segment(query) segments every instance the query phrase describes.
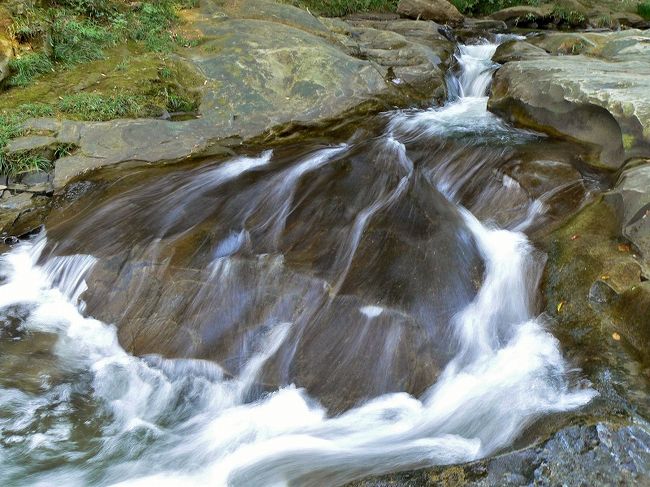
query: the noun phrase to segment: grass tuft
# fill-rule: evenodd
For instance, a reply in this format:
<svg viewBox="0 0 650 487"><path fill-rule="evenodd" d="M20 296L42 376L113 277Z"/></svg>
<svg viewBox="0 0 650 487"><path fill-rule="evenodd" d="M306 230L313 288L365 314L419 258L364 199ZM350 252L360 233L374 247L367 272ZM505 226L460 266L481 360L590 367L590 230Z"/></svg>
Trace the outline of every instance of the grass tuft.
<svg viewBox="0 0 650 487"><path fill-rule="evenodd" d="M137 118L151 115L146 108L145 101L143 97L135 95L126 95L118 94L110 96L105 96L98 93L78 93L72 95L64 96L60 101L57 108L61 112L70 116L70 118L89 120L105 121L117 118Z"/></svg>
<svg viewBox="0 0 650 487"><path fill-rule="evenodd" d="M646 20L650 20L650 0L647 0L639 4L637 10L639 15L645 19Z"/></svg>
<svg viewBox="0 0 650 487"><path fill-rule="evenodd" d="M0 151L0 173L11 177L32 172L41 171L49 171L52 167L52 162L41 154L33 153L30 151L26 151L10 155L9 156Z"/></svg>
<svg viewBox="0 0 650 487"><path fill-rule="evenodd" d="M8 86L24 86L28 84L37 77L41 75L54 70L54 65L49 57L43 53L28 53L18 58L14 59L9 62L9 68L13 74L8 81Z"/></svg>
<svg viewBox="0 0 650 487"><path fill-rule="evenodd" d="M117 38L113 32L91 20L71 18L61 15L53 21L51 34L52 56L54 61L66 65L78 64L104 58L103 49L116 44Z"/></svg>

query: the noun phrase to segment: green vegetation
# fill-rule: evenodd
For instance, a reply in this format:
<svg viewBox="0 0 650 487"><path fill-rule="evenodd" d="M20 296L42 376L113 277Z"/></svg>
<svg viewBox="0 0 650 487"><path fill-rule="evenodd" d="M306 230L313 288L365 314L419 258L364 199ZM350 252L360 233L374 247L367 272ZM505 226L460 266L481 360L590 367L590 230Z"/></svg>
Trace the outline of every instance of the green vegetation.
<svg viewBox="0 0 650 487"><path fill-rule="evenodd" d="M46 171L52 168L52 162L45 157L39 154L32 153L29 151L25 151L11 156L9 157L4 154L0 154L0 174L4 174L13 177L31 172L40 171Z"/></svg>
<svg viewBox="0 0 650 487"><path fill-rule="evenodd" d="M8 86L24 86L30 83L34 78L54 70L54 65L48 56L42 53L30 53L10 61L9 67L13 74L8 81Z"/></svg>
<svg viewBox="0 0 650 487"><path fill-rule="evenodd" d="M150 116L154 114L145 111L146 100L143 96L115 94L111 96L107 96L97 93L88 93L83 92L63 97L59 102L57 107L62 113L67 115L71 118L78 118L82 119L103 121L118 118L134 118L142 116Z"/></svg>
<svg viewBox="0 0 650 487"><path fill-rule="evenodd" d="M466 15L488 15L499 10L510 7L521 5L539 6L539 0L450 0L458 9L462 13Z"/></svg>
<svg viewBox="0 0 650 487"><path fill-rule="evenodd" d="M117 34L87 19L67 18L63 16L57 16L51 26L50 41L52 48L52 57L54 61L63 65L72 65L104 58L104 48L117 44Z"/></svg>
<svg viewBox="0 0 650 487"><path fill-rule="evenodd" d="M647 20L650 20L650 0L646 0L638 5L638 14L642 17Z"/></svg>
<svg viewBox="0 0 650 487"><path fill-rule="evenodd" d="M561 5L556 5L553 10L552 17L560 23L574 26L582 24L586 22L586 18L583 13Z"/></svg>
<svg viewBox="0 0 650 487"><path fill-rule="evenodd" d="M13 74L5 84L10 87L26 85L40 76L53 70L66 69L73 65L105 58L105 50L120 43L137 42L149 51L169 54L179 47L189 46L193 44L170 30L179 22L178 10L196 6L197 0L151 0L130 4L116 0L46 0L32 7L13 12L9 32L18 45L18 54L9 67Z"/></svg>
<svg viewBox="0 0 650 487"><path fill-rule="evenodd" d="M314 14L330 17L339 17L354 13L365 12L394 12L400 0L285 0L285 2L308 10Z"/></svg>
<svg viewBox="0 0 650 487"><path fill-rule="evenodd" d="M25 119L36 115L30 115L31 110L35 107L25 107L24 112L20 114L15 113L7 114L0 114L0 174L12 176L38 170L48 170L51 166L51 162L41 155L32 153L28 151L14 154L10 157L5 153L4 148L10 139L22 135L21 124Z"/></svg>
<svg viewBox="0 0 650 487"><path fill-rule="evenodd" d="M180 22L178 10L197 6L198 0L146 0L132 4L119 0L41 0L26 8L24 3L12 11L10 6L0 8L0 13L10 12L12 23L4 28L16 47L16 56L9 64L11 74L0 89L5 88L0 99L0 173L13 175L51 167L51 161L70 153L73 147L54 147L45 154L26 151L9 155L5 149L10 139L23 135L22 126L25 120L34 117L52 117L79 120L105 121L117 118L159 117L166 113L196 112L199 100L197 88L202 84L202 78L174 57L174 51L194 44L172 31Z"/></svg>

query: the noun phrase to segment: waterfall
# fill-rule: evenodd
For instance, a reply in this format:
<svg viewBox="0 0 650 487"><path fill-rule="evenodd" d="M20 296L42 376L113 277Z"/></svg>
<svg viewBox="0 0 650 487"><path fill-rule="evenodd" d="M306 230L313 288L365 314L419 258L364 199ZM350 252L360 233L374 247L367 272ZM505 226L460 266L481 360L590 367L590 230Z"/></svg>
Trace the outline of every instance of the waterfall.
<svg viewBox="0 0 650 487"><path fill-rule="evenodd" d="M544 415L574 409L588 402L596 394L592 389L571 387L566 379L567 367L556 339L545 328L543 320L535 316L534 298L544 261L523 233L483 224L459 202L462 185L452 179L458 176L445 165L426 180L445 197L473 237L485 267L482 283L472 301L451 320L455 354L436 380L419 398L403 392L381 394L334 417L304 390L290 384L253 397L249 394L265 365L293 332L294 324L285 321L271 322L239 374L232 377L218 365L207 360L132 356L119 345L116 327L86 315L83 300L87 277L99 263L98 258L82 254L56 258L44 254L47 236L20 245L0 258L0 318L20 320L22 337L40 337L52 371L30 390L0 386L0 406L11 414L0 416L0 428L14 433L0 458L0 483L29 485L227 486L274 485L335 486L370 475L429 466L465 462L485 457L511 444L527 425ZM353 231L332 256L344 273L335 277L328 293L338 295L368 221L403 198L416 176L406 145L415 139L489 134L496 137L527 137L486 112L486 92L494 66L490 60L497 44L458 46L458 74L450 76L450 101L440 109L392 112L385 133L377 139L384 148L382 154L399 168L395 184L377 195L376 201L351 217ZM276 189L260 196L260 201L273 202L258 228L271 228L274 242L287 224L298 180L353 150L351 143L314 152L268 183ZM260 156L235 158L215 169L193 189L202 195L241 176L273 164L271 151ZM229 260L251 237L243 230L226 234L213 252L213 279L228 273ZM370 302L359 309L368 330L389 311ZM32 471L26 458L47 457L59 467ZM73 422L81 410L93 412L85 425ZM47 386L55 373L60 379L57 386ZM388 347L400 337L389 332ZM49 427L38 429L45 414Z"/></svg>

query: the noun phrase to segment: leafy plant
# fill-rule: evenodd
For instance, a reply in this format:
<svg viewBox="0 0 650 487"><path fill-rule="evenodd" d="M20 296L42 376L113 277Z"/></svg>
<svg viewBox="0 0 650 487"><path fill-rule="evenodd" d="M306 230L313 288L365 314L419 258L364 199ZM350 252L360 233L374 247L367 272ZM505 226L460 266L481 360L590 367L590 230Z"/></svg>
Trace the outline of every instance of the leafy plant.
<svg viewBox="0 0 650 487"><path fill-rule="evenodd" d="M17 107L17 113L21 114L21 118L40 117L48 117L53 116L55 112L54 108L50 105L43 103L27 103L21 105Z"/></svg>
<svg viewBox="0 0 650 487"><path fill-rule="evenodd" d="M27 42L42 37L49 31L50 21L49 11L45 9L33 8L27 8L19 15L14 15L12 23L9 28L10 34L19 42Z"/></svg>
<svg viewBox="0 0 650 487"><path fill-rule="evenodd" d="M104 20L109 20L119 12L123 8L123 4L114 0L54 0L52 3L61 7L66 8L79 15L83 15L93 19Z"/></svg>

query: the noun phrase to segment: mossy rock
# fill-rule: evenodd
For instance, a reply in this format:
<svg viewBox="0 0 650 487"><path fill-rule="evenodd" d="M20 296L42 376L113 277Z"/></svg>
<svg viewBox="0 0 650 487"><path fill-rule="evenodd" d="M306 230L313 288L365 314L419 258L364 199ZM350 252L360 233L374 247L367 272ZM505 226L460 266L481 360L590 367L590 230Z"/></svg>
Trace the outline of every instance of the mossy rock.
<svg viewBox="0 0 650 487"><path fill-rule="evenodd" d="M20 112L21 107L48 106L53 110L50 114L65 118L81 120L101 120L106 118L92 112L86 113L82 110L67 109L61 102L65 97L94 94L105 98L108 105L112 96L135 97L138 101L139 108L123 115L124 118L133 117L159 116L170 109L170 98L183 99L196 110L203 79L189 64L175 55L165 56L155 53L143 52L141 48L132 43L114 48L108 51L105 59L77 66L71 69L64 74L52 73L41 78L30 85L9 90L0 97L0 112L13 111Z"/></svg>

